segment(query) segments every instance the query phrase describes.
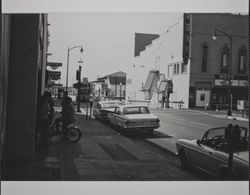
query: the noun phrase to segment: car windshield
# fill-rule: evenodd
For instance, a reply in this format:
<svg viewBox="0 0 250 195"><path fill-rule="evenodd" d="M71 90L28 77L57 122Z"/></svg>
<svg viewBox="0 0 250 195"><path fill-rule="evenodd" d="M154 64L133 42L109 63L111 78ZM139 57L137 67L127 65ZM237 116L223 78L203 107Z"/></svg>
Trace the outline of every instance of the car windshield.
<svg viewBox="0 0 250 195"><path fill-rule="evenodd" d="M220 127L222 128L217 128L208 130L205 134L202 139L202 143L207 146L226 152L230 151L229 150L229 146L225 139L225 127ZM240 127L241 132L240 136L240 140L236 147L235 148L235 152L245 151L248 150L248 142L249 142L246 128Z"/></svg>
<svg viewBox="0 0 250 195"><path fill-rule="evenodd" d="M114 108L119 105L123 105L122 104L121 102L106 102L108 103L103 103L102 106L102 108Z"/></svg>
<svg viewBox="0 0 250 195"><path fill-rule="evenodd" d="M123 113L124 115L135 114L148 114L150 113L147 107L127 107L123 109Z"/></svg>

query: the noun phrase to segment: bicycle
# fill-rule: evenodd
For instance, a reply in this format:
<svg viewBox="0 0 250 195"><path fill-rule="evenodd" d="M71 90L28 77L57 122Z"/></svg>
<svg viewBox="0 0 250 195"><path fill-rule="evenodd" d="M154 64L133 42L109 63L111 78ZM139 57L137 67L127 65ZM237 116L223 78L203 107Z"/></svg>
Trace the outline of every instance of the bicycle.
<svg viewBox="0 0 250 195"><path fill-rule="evenodd" d="M60 135L64 135L64 138L66 138L66 140L72 143L74 143L80 140L81 136L81 132L79 128L77 127L75 123L73 123L69 124L65 130L63 129L62 124L63 123L58 123L60 124L57 128L57 124L53 121L55 121L55 116L54 118L51 125L49 125L49 133L50 133L49 137L57 136ZM58 113L57 111L56 113Z"/></svg>

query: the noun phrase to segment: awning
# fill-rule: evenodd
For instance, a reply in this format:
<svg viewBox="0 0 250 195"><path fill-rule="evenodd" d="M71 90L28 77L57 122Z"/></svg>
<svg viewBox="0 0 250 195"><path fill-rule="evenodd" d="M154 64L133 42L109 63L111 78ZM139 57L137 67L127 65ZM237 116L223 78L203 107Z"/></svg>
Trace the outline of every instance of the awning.
<svg viewBox="0 0 250 195"><path fill-rule="evenodd" d="M146 90L150 90L154 82L157 82L159 77L159 71L150 71L148 75L147 81L146 82L144 86L143 85L143 90L148 91Z"/></svg>

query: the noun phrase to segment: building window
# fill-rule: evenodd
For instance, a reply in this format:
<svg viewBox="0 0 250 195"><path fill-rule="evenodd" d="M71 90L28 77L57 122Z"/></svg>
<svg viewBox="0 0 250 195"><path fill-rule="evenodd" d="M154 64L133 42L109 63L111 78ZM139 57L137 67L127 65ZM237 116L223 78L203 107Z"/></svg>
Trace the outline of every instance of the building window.
<svg viewBox="0 0 250 195"><path fill-rule="evenodd" d="M207 71L207 65L208 51L208 47L207 43L204 43L202 47L202 64L201 71L204 73L208 72Z"/></svg>
<svg viewBox="0 0 250 195"><path fill-rule="evenodd" d="M183 63L181 64L182 66L182 73L186 73L187 71L187 64Z"/></svg>
<svg viewBox="0 0 250 195"><path fill-rule="evenodd" d="M179 71L179 62L177 65L177 71L176 71L178 75Z"/></svg>
<svg viewBox="0 0 250 195"><path fill-rule="evenodd" d="M174 74L176 74L176 64L174 64Z"/></svg>
<svg viewBox="0 0 250 195"><path fill-rule="evenodd" d="M239 73L246 73L246 63L247 65L246 60L247 60L246 53L246 48L243 46L242 46L239 52Z"/></svg>
<svg viewBox="0 0 250 195"><path fill-rule="evenodd" d="M132 83L132 79L127 79L127 84L131 84Z"/></svg>
<svg viewBox="0 0 250 195"><path fill-rule="evenodd" d="M221 67L223 68L227 68L228 67L229 59L229 49L227 45L225 45L222 51L221 56Z"/></svg>

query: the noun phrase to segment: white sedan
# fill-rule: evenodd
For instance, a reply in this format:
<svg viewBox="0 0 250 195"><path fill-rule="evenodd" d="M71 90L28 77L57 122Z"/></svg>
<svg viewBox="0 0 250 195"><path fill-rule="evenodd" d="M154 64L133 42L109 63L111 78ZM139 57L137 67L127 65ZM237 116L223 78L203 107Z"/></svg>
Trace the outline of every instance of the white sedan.
<svg viewBox="0 0 250 195"><path fill-rule="evenodd" d="M159 128L160 126L160 121L158 117L150 113L150 112L147 106L137 105L120 105L115 108L114 112L109 113L108 116L111 125L121 131L128 130L145 130L153 134L153 130Z"/></svg>
<svg viewBox="0 0 250 195"><path fill-rule="evenodd" d="M225 127L219 127L217 128L209 129L204 135L201 140L193 140L181 139L177 140L176 144L177 148L177 155L179 156L182 168L188 168L190 165L202 170L220 179L228 179L244 180L248 180L249 158L249 153L248 148L249 142L247 134L247 128L240 127L240 136L239 143L235 146L233 155L232 172L229 168L229 145L225 138Z"/></svg>

